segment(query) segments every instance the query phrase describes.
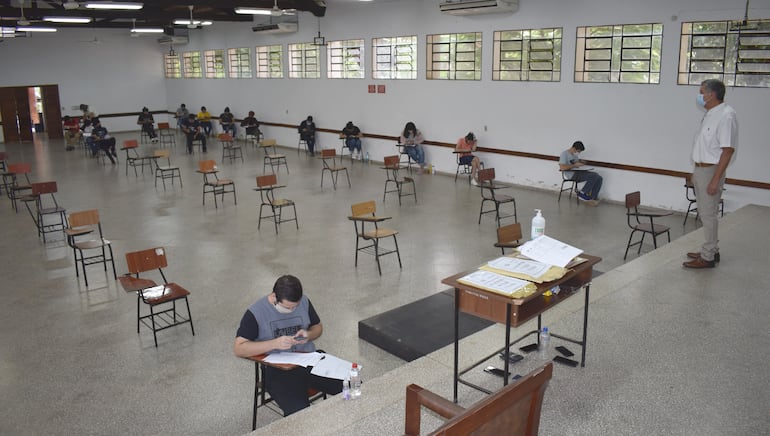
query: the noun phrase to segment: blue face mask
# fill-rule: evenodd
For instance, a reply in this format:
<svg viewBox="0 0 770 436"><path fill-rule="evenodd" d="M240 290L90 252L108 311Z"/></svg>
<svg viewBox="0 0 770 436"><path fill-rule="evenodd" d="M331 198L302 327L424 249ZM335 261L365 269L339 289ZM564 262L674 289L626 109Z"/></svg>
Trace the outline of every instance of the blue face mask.
<svg viewBox="0 0 770 436"><path fill-rule="evenodd" d="M706 102L705 102L703 94L698 93L696 97L696 101L699 107L705 107Z"/></svg>

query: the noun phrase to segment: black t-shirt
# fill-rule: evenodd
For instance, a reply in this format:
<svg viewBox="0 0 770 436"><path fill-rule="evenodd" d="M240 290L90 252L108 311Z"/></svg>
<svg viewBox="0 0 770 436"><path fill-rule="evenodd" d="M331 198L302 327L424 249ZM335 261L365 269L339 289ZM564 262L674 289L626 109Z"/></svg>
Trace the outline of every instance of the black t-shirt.
<svg viewBox="0 0 770 436"><path fill-rule="evenodd" d="M246 339L252 340L259 337L259 325L253 314L250 310L247 310L243 316L236 334L237 337L242 337ZM308 299L309 307L308 313L310 320L309 327L319 324L321 321L311 302Z"/></svg>

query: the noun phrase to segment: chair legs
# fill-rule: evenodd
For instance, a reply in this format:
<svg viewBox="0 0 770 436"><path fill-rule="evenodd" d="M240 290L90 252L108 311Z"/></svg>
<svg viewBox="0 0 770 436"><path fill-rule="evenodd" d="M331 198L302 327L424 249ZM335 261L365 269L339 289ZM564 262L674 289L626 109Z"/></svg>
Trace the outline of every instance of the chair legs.
<svg viewBox="0 0 770 436"><path fill-rule="evenodd" d="M564 179L561 184L561 187L559 192L558 201L560 202L561 197L563 192L569 190L569 197L571 200L573 192L574 192L576 196L576 203L579 204L580 200L578 196L578 185L579 181L575 180L568 179ZM565 184L571 184L571 186L567 188L564 187Z"/></svg>
<svg viewBox="0 0 770 436"><path fill-rule="evenodd" d="M85 286L88 287L87 271L86 266L97 263L103 263L104 272L107 272L107 262L111 263L114 277L117 280L116 268L115 267L111 245L106 244L101 247L101 253L93 256L85 257L83 250L75 247L73 251L75 259L75 264L76 276L79 277L78 262L80 262L84 275ZM109 251L109 257L107 257L107 251ZM79 252L79 258L77 257Z"/></svg>
<svg viewBox="0 0 770 436"><path fill-rule="evenodd" d="M321 187L323 187L323 183L325 172L329 171L333 184L334 190L336 190L337 183L339 172L344 171L349 185L349 188L352 187L347 169L346 167L336 171L325 168L322 171Z"/></svg>
<svg viewBox="0 0 770 436"><path fill-rule="evenodd" d="M645 237L647 233L651 234L653 241L653 245L654 249L657 249L657 242L656 238L664 233L667 235L668 242L671 243L670 235L670 231L666 230L659 233L650 232L634 229L630 234L626 249L624 255L623 260L626 261L628 251L630 247L638 245L637 254L640 254ZM640 232L643 234L639 242L631 243L633 236L636 232Z"/></svg>
<svg viewBox="0 0 770 436"><path fill-rule="evenodd" d="M142 322L153 331L154 346L158 348L157 336L157 332L165 329L186 323L190 324L192 335L195 337L194 326L187 296L156 304L150 303L146 303L149 307L150 314L142 316L141 311L142 296L140 291L137 295L137 334L140 334L140 326ZM184 299L187 311L187 318L178 314L176 306L176 300ZM171 303L171 308L155 312L154 308L157 305ZM156 323L156 316L162 324ZM148 317L150 322L145 321Z"/></svg>
<svg viewBox="0 0 770 436"><path fill-rule="evenodd" d="M402 263L400 257L400 252L398 246L396 235L392 235L394 242L394 249L392 250L381 251L379 244L379 238L371 238L372 242L372 245L360 247L360 237L356 239L355 267L357 267L358 254L360 250L365 250L369 248L373 249L373 254L376 260L379 275L382 275L380 260L380 257L389 254L396 252L400 268L403 268Z"/></svg>

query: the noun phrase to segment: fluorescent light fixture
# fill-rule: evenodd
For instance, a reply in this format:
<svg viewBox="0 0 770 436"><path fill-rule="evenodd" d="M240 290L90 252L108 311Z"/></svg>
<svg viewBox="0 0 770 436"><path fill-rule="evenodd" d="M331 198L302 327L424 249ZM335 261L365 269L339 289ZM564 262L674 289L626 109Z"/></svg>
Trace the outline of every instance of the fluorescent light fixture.
<svg viewBox="0 0 770 436"><path fill-rule="evenodd" d="M16 29L12 27L0 27L0 34L14 34L16 31Z"/></svg>
<svg viewBox="0 0 770 436"><path fill-rule="evenodd" d="M91 9L121 10L138 10L143 8L143 3L123 2L86 2L86 8Z"/></svg>
<svg viewBox="0 0 770 436"><path fill-rule="evenodd" d="M88 23L92 21L92 18L88 17L65 17L47 16L43 18L44 21L60 23Z"/></svg>
<svg viewBox="0 0 770 436"><path fill-rule="evenodd" d="M57 30L56 28L46 27L17 27L16 30L20 32L56 32Z"/></svg>
<svg viewBox="0 0 770 436"><path fill-rule="evenodd" d="M163 33L165 29L161 28L134 28L130 30L133 33Z"/></svg>
<svg viewBox="0 0 770 436"><path fill-rule="evenodd" d="M262 15L271 15L272 10L268 9L262 9L242 7L237 7L239 8L235 8L235 13L239 14Z"/></svg>
<svg viewBox="0 0 770 436"><path fill-rule="evenodd" d="M176 25L191 25L191 24L195 26L199 25L206 26L210 25L214 22L210 21L208 21L192 20L192 22L188 19L177 19L172 22Z"/></svg>

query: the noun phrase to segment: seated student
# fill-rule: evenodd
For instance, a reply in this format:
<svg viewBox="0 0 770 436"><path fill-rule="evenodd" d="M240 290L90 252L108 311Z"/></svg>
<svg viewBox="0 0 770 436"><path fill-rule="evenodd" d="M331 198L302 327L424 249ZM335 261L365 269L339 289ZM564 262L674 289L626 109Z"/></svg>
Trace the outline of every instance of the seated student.
<svg viewBox="0 0 770 436"><path fill-rule="evenodd" d="M115 164L116 162L114 158L117 158L116 149L116 139L108 134L108 130L102 126L99 119L96 118L92 120L93 126L91 133L91 144L92 156L96 157L99 149L103 150L112 163Z"/></svg>
<svg viewBox="0 0 770 436"><path fill-rule="evenodd" d="M225 107L224 111L219 117L220 124L222 128L222 132L225 133L229 132L234 139L236 136L236 132L237 128L234 122L234 116L230 111L229 107Z"/></svg>
<svg viewBox="0 0 770 436"><path fill-rule="evenodd" d="M407 153L411 159L418 163L421 173L425 166L425 156L423 148L419 145L423 142L423 135L416 127L414 123L410 121L406 125L399 139L399 144L404 145Z"/></svg>
<svg viewBox="0 0 770 436"><path fill-rule="evenodd" d="M291 275L285 275L278 278L273 287L272 293L259 299L245 312L238 328L234 345L234 355L244 358L277 351L311 352L317 350L312 341L320 337L323 331L322 323L311 302L303 293L302 285L298 278ZM307 391L312 388L334 395L342 391L342 380L325 378L311 374L311 368L298 366L290 371L265 365L264 387L287 416L309 406Z"/></svg>
<svg viewBox="0 0 770 436"><path fill-rule="evenodd" d="M315 137L316 127L313 121L313 117L309 115L306 119L301 122L298 128L298 133L300 134L300 138L306 142L308 151L312 155L314 155Z"/></svg>
<svg viewBox="0 0 770 436"><path fill-rule="evenodd" d="M352 123L352 121L348 121L345 127L342 129L341 134L345 136L345 143L349 149L353 159L361 159L361 132L359 128Z"/></svg>
<svg viewBox="0 0 770 436"><path fill-rule="evenodd" d="M252 136L258 139L261 133L259 129L259 124L258 120L253 116L255 115L254 111L249 111L248 117L244 118L241 123L241 127L244 127L247 136Z"/></svg>
<svg viewBox="0 0 770 436"><path fill-rule="evenodd" d="M63 128L65 137L66 151L70 151L74 149L76 144L77 144L82 136L82 133L80 129L78 119L68 116L64 116L63 121Z"/></svg>
<svg viewBox="0 0 770 436"><path fill-rule="evenodd" d="M210 136L212 132L211 115L207 110L205 106L201 106L201 111L197 115L197 120L199 123L205 134L205 135Z"/></svg>
<svg viewBox="0 0 770 436"><path fill-rule="evenodd" d="M183 123L187 120L189 116L189 112L184 103L183 102L177 110L176 109L175 115L174 115L177 120L177 127L181 128Z"/></svg>
<svg viewBox="0 0 770 436"><path fill-rule="evenodd" d="M584 145L581 141L576 141L570 148L562 152L559 159L559 166L560 170L565 171L565 176L585 183L582 189L578 194L579 198L591 206L595 206L599 204L598 195L602 186L603 178L595 172L588 170L581 170L569 171L585 166L584 162L580 161L579 154L586 149Z"/></svg>
<svg viewBox="0 0 770 436"><path fill-rule="evenodd" d="M462 165L471 165L471 183L474 185L478 185L478 178L477 176L480 165L480 159L471 153L476 150L477 144L477 140L473 132L469 132L465 137L459 139L455 148L456 152L464 152L459 155L459 163Z"/></svg>
<svg viewBox="0 0 770 436"><path fill-rule="evenodd" d="M142 131L147 133L152 142L158 142L157 134L154 128L154 118L147 107L143 107L142 112L139 116L137 122L142 127Z"/></svg>
<svg viewBox="0 0 770 436"><path fill-rule="evenodd" d="M207 147L206 136L202 131L201 123L196 118L194 114L189 114L187 120L182 125L182 130L186 136L186 142L188 155L193 153L193 140L200 140L201 144L202 152L207 152Z"/></svg>

